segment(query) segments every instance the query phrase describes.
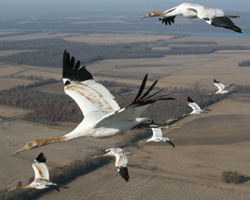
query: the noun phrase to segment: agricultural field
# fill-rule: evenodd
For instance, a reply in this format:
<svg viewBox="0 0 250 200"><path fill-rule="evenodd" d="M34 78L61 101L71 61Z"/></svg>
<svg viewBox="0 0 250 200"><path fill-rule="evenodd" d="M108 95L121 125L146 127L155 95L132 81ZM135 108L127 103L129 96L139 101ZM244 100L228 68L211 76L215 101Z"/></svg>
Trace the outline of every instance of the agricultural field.
<svg viewBox="0 0 250 200"><path fill-rule="evenodd" d="M120 177L115 168L114 163L111 163L99 169L79 177L68 185L70 190L62 190L59 194L56 190L47 194L39 199L61 199L65 198L80 199L153 199L200 199L201 195L203 199L248 199L250 196L249 187L249 183L238 185L227 184L222 181L222 172L229 169L241 173L248 177L250 173L248 165L249 160L250 140L249 131L250 109L246 111L246 107L250 108L250 102L239 100L236 95L232 98L226 99L209 107L212 111L201 116L191 116L177 122L175 125L180 127L175 129L167 129L163 131L164 135L170 138L175 144L177 148L173 148L169 145L165 143L147 143L140 141L137 148L128 147L124 149L132 154L128 156L129 162L128 167L131 179L128 184ZM242 106L242 109L236 109Z"/></svg>
<svg viewBox="0 0 250 200"><path fill-rule="evenodd" d="M228 199L250 199L249 182L241 184L227 184L222 181L222 172L226 170L237 171L247 177L250 176L249 162L250 140L249 130L250 108L250 95L234 93L229 97L208 107L213 111L203 115L185 117L175 123L178 128L162 130L164 134L175 142L176 149L164 143L146 143L142 140L133 146L124 148L130 152L128 169L130 174L131 180L127 183L120 177L115 168L113 160L104 166L80 176L68 183L69 189L62 189L61 192L54 191L43 194L38 199L124 199L201 199ZM158 58L122 59L110 59L89 63L87 67L97 81L104 80L140 85L142 79L147 72L151 83L158 78L158 88L170 87L185 88L196 88L216 91L213 81L214 78L226 84L249 85L249 81L250 67L238 67L238 63L249 59L250 50L223 50L208 54L168 55ZM88 158L110 147L118 147L134 130L125 134L103 139L83 138L62 143L53 144L12 156L13 152L32 139L49 138L64 135L78 125L74 123L62 123L58 126L49 126L25 121L20 118L31 110L16 108L0 105L0 135L1 139L0 152L0 175L1 179L0 188L11 188L21 181L24 186L33 175L33 171L31 165L34 159L40 152L44 152L47 157L47 163L49 170L64 165L68 165L72 160ZM34 83L37 78L31 79L31 75L46 79L52 78L61 81L61 68L45 67L8 63L0 63L0 89L7 89L19 85ZM212 38L206 37L206 41L215 41L223 45L236 45L237 41L241 45L250 45L248 38L237 38L236 43L230 38ZM60 94L64 94L62 83L53 83L33 88L38 91ZM60 35L68 40L94 43L99 36L90 34L83 37L75 35L71 38L67 35ZM123 41L139 41L143 37L120 35L113 42L114 35L105 35L108 43ZM205 39L201 37L184 37L176 40L196 41ZM152 38L146 38L147 41L159 40L160 36L152 36ZM2 57L16 52L8 52L0 51ZM172 36L165 36L168 41Z"/></svg>

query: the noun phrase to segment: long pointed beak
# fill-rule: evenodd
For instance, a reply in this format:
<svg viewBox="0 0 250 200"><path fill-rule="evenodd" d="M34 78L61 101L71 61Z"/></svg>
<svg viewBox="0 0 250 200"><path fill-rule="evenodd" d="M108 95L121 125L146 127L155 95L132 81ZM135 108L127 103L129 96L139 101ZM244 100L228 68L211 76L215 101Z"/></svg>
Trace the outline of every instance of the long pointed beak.
<svg viewBox="0 0 250 200"><path fill-rule="evenodd" d="M145 17L144 15L141 19L140 17L140 20L144 20L142 19L147 18L146 14Z"/></svg>
<svg viewBox="0 0 250 200"><path fill-rule="evenodd" d="M15 155L23 151L24 151L23 147L19 149L12 154L13 155Z"/></svg>

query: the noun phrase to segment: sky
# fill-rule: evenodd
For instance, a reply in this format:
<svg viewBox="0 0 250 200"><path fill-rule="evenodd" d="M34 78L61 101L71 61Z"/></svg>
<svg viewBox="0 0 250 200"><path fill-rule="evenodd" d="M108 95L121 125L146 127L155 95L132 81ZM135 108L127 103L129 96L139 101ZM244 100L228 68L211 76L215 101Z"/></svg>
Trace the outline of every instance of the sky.
<svg viewBox="0 0 250 200"><path fill-rule="evenodd" d="M65 12L83 12L87 11L100 12L119 12L123 11L128 12L145 12L154 10L155 11L162 12L168 9L176 6L187 1L175 0L10 0L6 1L4 0L0 0L0 12L10 14L26 13L27 14L32 13ZM213 8L220 8L225 11L250 11L250 0L209 0L210 1L202 0L190 0L187 2L201 4Z"/></svg>

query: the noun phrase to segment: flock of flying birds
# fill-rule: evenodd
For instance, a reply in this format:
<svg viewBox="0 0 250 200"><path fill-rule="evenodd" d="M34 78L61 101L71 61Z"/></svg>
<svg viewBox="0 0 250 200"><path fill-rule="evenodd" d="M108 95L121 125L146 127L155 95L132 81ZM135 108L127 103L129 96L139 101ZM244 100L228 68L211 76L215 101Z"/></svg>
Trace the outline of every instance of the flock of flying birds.
<svg viewBox="0 0 250 200"><path fill-rule="evenodd" d="M85 66L80 67L80 61L76 62L74 57L70 57L70 54L65 50L63 56L63 74L64 90L66 94L73 98L80 108L84 116L82 122L72 131L62 136L48 139L35 139L28 142L22 147L12 154L14 154L40 147L52 143L62 142L85 136L100 137L106 137L125 132L142 123L150 119L140 117L149 105L157 101L174 100L174 98L161 94L162 90L152 93L157 83L157 80L145 91L148 73L144 78L137 94L133 102L124 108L120 108L113 95L101 84L94 80L91 73L87 70ZM178 14L190 19L199 18L216 27L223 27L241 33L241 29L235 25L229 18L235 18L239 15L225 15L223 11L218 9L207 8L201 5L188 3L183 3L162 13L150 12L142 18L161 16L162 23L171 25ZM34 161L32 166L35 173L35 177L32 183L26 186L12 188L11 190L26 188L33 188L37 189L54 188L59 191L59 186L55 183L49 181L49 171L46 164L46 156L41 152ZM126 182L130 179L127 167L128 162L127 155L130 152L125 152L120 148L109 148L104 155L96 155L94 158L109 156L116 157L115 165L119 173ZM149 142L166 142L175 147L174 143L168 137L163 137L161 129L158 125L151 121L150 127L154 136L146 141ZM188 96L188 104L193 110L192 112L184 115L200 114L210 111L208 108L202 109ZM230 88L235 84L225 85L214 79L214 84L219 90L213 94L224 94L230 92Z"/></svg>

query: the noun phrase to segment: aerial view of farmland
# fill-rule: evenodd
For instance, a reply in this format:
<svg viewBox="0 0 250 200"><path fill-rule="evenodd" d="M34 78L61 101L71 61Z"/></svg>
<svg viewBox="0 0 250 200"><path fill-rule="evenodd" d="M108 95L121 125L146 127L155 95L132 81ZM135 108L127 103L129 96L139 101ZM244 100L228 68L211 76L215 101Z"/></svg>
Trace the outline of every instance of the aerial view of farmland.
<svg viewBox="0 0 250 200"><path fill-rule="evenodd" d="M92 199L123 200L168 199L175 200L250 199L250 156L250 41L249 14L241 3L237 7L222 0L218 5L213 0L205 7L201 1L186 3L173 1L168 5L162 0L155 1L129 0L125 3L111 0L105 3L97 0L82 2L75 0L71 2L30 2L25 0L22 5L17 1L3 3L0 14L0 160L0 199L7 200L60 200L64 199L79 200ZM206 16L206 11L211 11L206 17L200 17L199 12Z"/></svg>

